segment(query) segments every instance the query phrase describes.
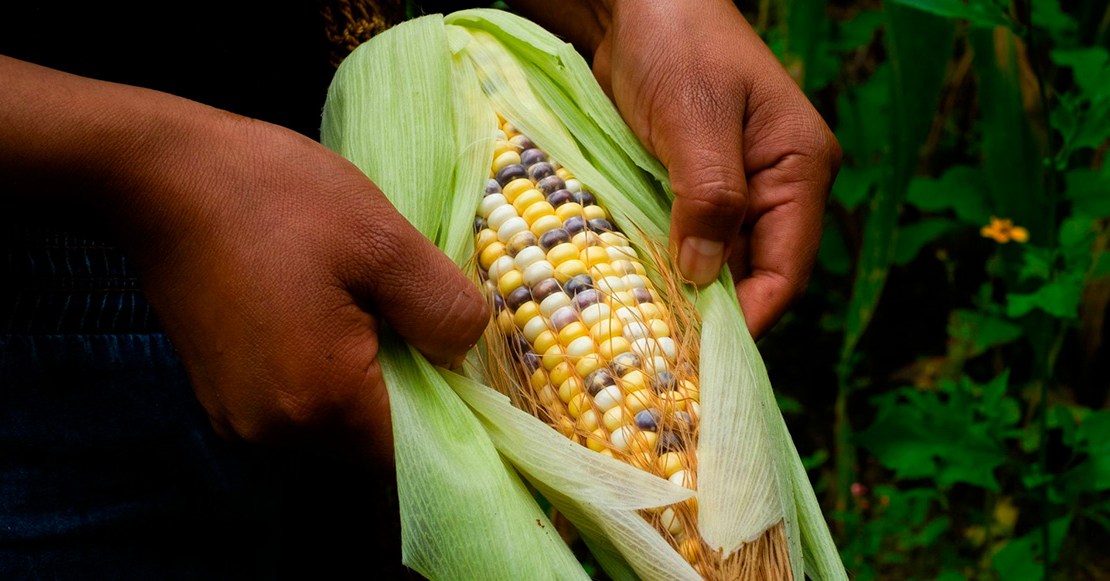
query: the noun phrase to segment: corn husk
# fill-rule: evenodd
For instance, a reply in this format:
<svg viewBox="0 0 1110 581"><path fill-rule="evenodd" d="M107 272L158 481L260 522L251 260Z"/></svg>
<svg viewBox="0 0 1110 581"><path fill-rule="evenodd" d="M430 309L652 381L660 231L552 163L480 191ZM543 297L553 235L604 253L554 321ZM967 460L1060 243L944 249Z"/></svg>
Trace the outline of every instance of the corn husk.
<svg viewBox="0 0 1110 581"><path fill-rule="evenodd" d="M384 191L401 213L463 269L474 270L471 227L492 156L497 111L568 168L604 200L615 224L643 248L666 242L672 196L665 169L644 150L595 81L587 64L573 48L527 20L492 9L417 18L386 31L358 48L338 69L329 92L322 125L323 143L351 160ZM462 374L432 367L421 355L386 332L380 355L392 406L405 563L430 579L513 579L584 578L585 573L534 499L534 489L571 520L608 574L615 579L696 579L701 578L637 512L686 500L694 492L576 444L511 404L510 399L490 387L474 365ZM726 269L718 281L699 290L685 289L701 318L701 431L698 443L699 533L708 546L728 556L780 523L784 526L790 573L794 579L847 579L807 476L778 409L762 360L748 333Z"/></svg>

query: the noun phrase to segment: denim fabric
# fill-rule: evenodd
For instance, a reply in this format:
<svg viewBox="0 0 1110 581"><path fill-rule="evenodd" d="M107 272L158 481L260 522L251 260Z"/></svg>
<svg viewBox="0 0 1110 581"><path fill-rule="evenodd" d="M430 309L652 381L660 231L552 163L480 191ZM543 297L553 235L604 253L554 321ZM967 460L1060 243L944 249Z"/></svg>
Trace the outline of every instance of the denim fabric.
<svg viewBox="0 0 1110 581"><path fill-rule="evenodd" d="M389 482L352 467L309 455L266 450L217 438L192 392L180 360L147 304L124 256L108 245L64 234L8 228L0 242L0 449L0 579L261 579L410 578L400 565L395 494Z"/></svg>

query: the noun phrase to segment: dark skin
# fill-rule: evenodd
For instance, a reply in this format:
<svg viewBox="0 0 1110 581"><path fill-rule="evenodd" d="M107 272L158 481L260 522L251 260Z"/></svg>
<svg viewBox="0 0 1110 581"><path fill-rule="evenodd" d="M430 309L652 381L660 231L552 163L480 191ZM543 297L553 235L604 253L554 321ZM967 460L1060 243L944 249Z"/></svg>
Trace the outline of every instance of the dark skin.
<svg viewBox="0 0 1110 581"><path fill-rule="evenodd" d="M393 455L388 400L377 358L377 330L386 323L434 362L448 366L476 342L489 319L488 309L474 284L400 216L377 187L350 163L317 143L286 129L158 92L86 79L0 56L0 183L12 185L2 203L8 211L109 231L137 263L146 293L183 360L198 398L219 434L253 443L341 451L344 456L388 466ZM677 196L671 230L680 268L697 284L714 279L727 256L737 276L737 291L753 335L764 334L803 290L816 253L825 198L839 163L839 150L828 129L735 8L724 0L697 3L633 2L568 4L559 21L544 22L592 56L597 77L642 141L668 167Z"/></svg>

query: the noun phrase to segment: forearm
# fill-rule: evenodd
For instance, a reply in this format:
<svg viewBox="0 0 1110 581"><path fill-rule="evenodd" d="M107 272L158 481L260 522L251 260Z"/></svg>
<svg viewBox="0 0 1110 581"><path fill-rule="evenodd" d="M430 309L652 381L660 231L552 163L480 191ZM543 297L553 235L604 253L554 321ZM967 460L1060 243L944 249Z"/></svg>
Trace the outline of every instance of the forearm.
<svg viewBox="0 0 1110 581"><path fill-rule="evenodd" d="M44 216L71 226L111 230L116 236L141 237L144 233L123 225L143 224L142 229L166 231L166 224L182 207L179 200L168 200L158 194L172 190L163 186L168 177L183 172L183 160L175 159L175 152L188 150L187 141L201 138L201 126L213 126L219 116L215 110L187 100L154 91L85 78L0 56L0 78L6 90L0 92L0 208L31 220Z"/></svg>

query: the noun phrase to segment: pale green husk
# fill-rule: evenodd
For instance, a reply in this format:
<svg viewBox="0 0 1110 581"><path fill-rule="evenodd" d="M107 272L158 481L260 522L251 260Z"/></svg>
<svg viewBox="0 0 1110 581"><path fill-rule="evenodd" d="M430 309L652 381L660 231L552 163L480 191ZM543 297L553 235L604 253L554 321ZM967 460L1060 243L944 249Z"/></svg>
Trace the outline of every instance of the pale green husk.
<svg viewBox="0 0 1110 581"><path fill-rule="evenodd" d="M672 195L664 168L643 149L595 81L588 66L573 48L527 20L492 9L416 18L387 31L357 49L338 70L329 91L322 127L323 142L355 163L386 193L403 215L465 269L473 269L471 223L488 173L495 136L494 108L595 191L621 229L642 247L666 241ZM697 579L696 573L635 511L687 499L690 491L574 444L478 380L435 368L392 335L382 336L382 359L393 413L405 563L432 579L514 579L584 578L584 572L519 479L520 474L575 524L607 572L616 579ZM690 295L702 319L700 386L702 413L699 441L699 525L704 541L728 554L784 520L794 578L847 579L809 481L779 411L758 350L748 334L726 270L719 281Z"/></svg>

